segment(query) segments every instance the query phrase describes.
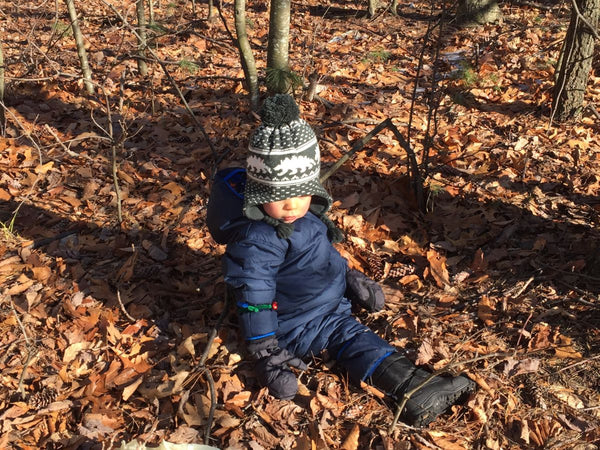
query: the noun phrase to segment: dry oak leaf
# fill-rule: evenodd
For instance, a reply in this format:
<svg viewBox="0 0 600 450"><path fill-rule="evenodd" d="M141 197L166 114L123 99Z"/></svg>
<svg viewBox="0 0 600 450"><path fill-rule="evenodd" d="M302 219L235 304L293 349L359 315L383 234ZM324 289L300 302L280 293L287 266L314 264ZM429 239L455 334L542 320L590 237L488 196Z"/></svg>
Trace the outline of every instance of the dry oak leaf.
<svg viewBox="0 0 600 450"><path fill-rule="evenodd" d="M467 442L459 437L440 431L435 430L431 430L427 432L437 447L446 450L467 450Z"/></svg>
<svg viewBox="0 0 600 450"><path fill-rule="evenodd" d="M331 411L335 417L339 417L342 413L345 407L344 403L337 399L328 395L324 395L317 392L316 397L323 407Z"/></svg>
<svg viewBox="0 0 600 450"><path fill-rule="evenodd" d="M534 325L531 333L532 337L528 345L531 350L535 350L549 347L551 345L550 341L551 327L545 323L541 322Z"/></svg>
<svg viewBox="0 0 600 450"><path fill-rule="evenodd" d="M38 281L44 282L48 280L48 279L51 275L52 272L50 268L46 266L41 266L37 267L33 267L32 270L34 278Z"/></svg>
<svg viewBox="0 0 600 450"><path fill-rule="evenodd" d="M142 382L143 380L143 376L141 376L132 383L123 389L122 395L122 399L126 402L137 389Z"/></svg>
<svg viewBox="0 0 600 450"><path fill-rule="evenodd" d="M429 249L427 252L427 259L430 265L430 270L431 274L439 287L443 288L450 285L449 274L446 265L446 258L434 249Z"/></svg>
<svg viewBox="0 0 600 450"><path fill-rule="evenodd" d="M419 347L415 364L420 365L425 365L431 361L435 354L433 347L429 339L425 339Z"/></svg>
<svg viewBox="0 0 600 450"><path fill-rule="evenodd" d="M63 357L63 362L67 363L73 361L77 356L81 352L85 350L89 349L93 347L93 343L88 341L81 341L83 342L78 342L67 347L64 352Z"/></svg>
<svg viewBox="0 0 600 450"><path fill-rule="evenodd" d="M286 425L292 428L298 427L302 416L305 410L295 403L286 401L273 401L265 405L265 410L260 414L267 422L271 424L274 422L280 426ZM264 417L268 415L268 419Z"/></svg>
<svg viewBox="0 0 600 450"><path fill-rule="evenodd" d="M505 376L510 377L522 374L536 372L539 370L540 360L536 358L528 358L520 361L513 358L509 358L506 362L503 372Z"/></svg>
<svg viewBox="0 0 600 450"><path fill-rule="evenodd" d="M572 343L572 339L568 337L563 335L558 335L558 345L555 349L555 353L557 357L564 358L573 358L575 359L582 358L582 354L575 350Z"/></svg>
<svg viewBox="0 0 600 450"><path fill-rule="evenodd" d="M479 248L475 253L473 260L471 264L471 270L475 273L486 272L488 265L488 263L481 248Z"/></svg>
<svg viewBox="0 0 600 450"><path fill-rule="evenodd" d="M495 313L494 315L495 307L495 302L487 296L483 295L479 301L478 306L478 310L477 314L479 319L483 321L486 326L492 326L495 322Z"/></svg>

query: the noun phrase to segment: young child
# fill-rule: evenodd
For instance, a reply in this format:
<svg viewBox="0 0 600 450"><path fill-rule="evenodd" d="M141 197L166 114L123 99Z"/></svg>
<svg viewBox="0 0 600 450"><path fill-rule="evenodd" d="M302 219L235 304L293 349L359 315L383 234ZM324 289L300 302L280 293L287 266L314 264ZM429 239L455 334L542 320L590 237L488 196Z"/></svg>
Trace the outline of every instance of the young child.
<svg viewBox="0 0 600 450"><path fill-rule="evenodd" d="M418 368L408 359L351 315L351 300L370 310L380 310L384 305L384 295L379 285L358 271L349 269L347 263L330 243L342 240L342 233L325 215L333 201L319 182L320 152L314 132L304 120L300 119L298 106L290 95L276 95L266 100L261 111L262 125L251 135L244 190L238 185L245 180L238 175L237 196L243 194L243 215L230 209L213 190L207 221L214 237L228 246L223 260L225 281L233 290L239 312L239 321L248 352L255 362L255 372L260 382L267 387L272 395L281 399L292 399L297 391L297 379L289 367L307 368L302 360L326 350L353 381L370 383L396 400L423 383L431 375L428 371ZM436 376L414 393L405 405L401 419L409 425L424 426L474 390L474 383L465 376L441 377ZM228 189L236 184L228 180ZM236 175L235 169L226 176Z"/></svg>

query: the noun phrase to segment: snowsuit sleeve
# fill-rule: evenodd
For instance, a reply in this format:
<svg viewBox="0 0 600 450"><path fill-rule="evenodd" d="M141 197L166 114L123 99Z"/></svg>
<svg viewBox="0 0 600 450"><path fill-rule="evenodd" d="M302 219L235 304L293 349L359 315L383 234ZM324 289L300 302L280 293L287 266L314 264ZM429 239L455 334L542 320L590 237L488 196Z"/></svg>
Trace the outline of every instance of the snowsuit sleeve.
<svg viewBox="0 0 600 450"><path fill-rule="evenodd" d="M272 233L260 234L251 238L245 237L228 244L223 261L225 278L225 282L234 288L235 296L239 312L240 325L246 340L252 340L274 335L278 329L277 312L275 308L264 308L264 305L272 305L276 298L277 274L285 258L287 247L287 241L276 238L274 231L270 226ZM256 306L261 305L258 311L252 311L246 306Z"/></svg>

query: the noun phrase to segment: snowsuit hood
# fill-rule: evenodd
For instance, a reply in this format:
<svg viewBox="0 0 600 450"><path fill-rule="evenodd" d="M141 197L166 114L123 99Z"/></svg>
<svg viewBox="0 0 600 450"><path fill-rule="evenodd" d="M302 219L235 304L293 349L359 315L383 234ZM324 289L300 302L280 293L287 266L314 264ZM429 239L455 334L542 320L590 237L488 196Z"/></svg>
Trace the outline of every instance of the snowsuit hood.
<svg viewBox="0 0 600 450"><path fill-rule="evenodd" d="M214 240L220 244L227 244L233 237L239 225L246 221L242 211L244 199L244 193L246 178L245 170L237 167L220 170L214 178L210 196L207 208L207 216L206 220L209 231Z"/></svg>

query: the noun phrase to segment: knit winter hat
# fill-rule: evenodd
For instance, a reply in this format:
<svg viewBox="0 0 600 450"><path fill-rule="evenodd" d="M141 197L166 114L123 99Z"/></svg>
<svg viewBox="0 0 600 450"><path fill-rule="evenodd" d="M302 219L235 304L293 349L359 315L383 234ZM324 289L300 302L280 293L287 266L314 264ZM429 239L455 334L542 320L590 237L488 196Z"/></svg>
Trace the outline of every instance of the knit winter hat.
<svg viewBox="0 0 600 450"><path fill-rule="evenodd" d="M287 94L278 94L266 99L260 112L262 123L252 135L250 139L247 161L247 178L245 190L243 211L245 216L254 220L263 220L276 226L279 236L288 238L293 230L293 224L276 223L259 208L263 204L300 196L312 195L310 210L325 222L330 232L335 226L324 215L330 208L332 200L319 181L320 167L320 152L315 133L305 120L299 118L299 109L293 98ZM341 241L339 229L333 240Z"/></svg>

